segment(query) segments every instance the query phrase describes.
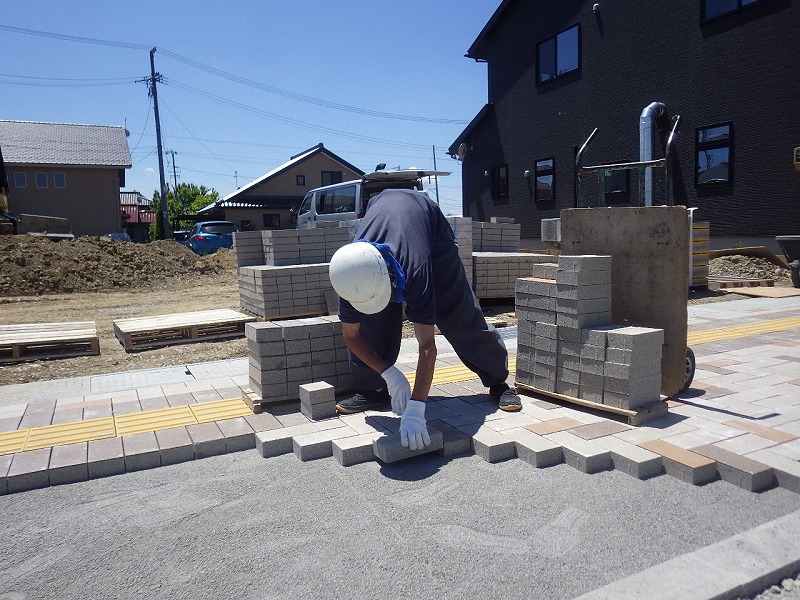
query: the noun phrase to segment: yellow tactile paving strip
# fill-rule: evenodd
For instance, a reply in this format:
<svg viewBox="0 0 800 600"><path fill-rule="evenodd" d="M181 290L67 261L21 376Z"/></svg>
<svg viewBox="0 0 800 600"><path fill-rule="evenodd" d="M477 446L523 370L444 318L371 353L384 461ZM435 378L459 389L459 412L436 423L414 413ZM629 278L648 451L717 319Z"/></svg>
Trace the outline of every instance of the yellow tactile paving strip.
<svg viewBox="0 0 800 600"><path fill-rule="evenodd" d="M240 398L166 408L77 422L23 429L0 433L0 456L19 452L111 437L162 430L169 428L217 421L249 415L253 412ZM689 346L800 328L800 317L790 317L749 324L725 327L688 333L687 341ZM476 375L463 364L435 369L432 385L439 385L475 379ZM516 357L509 357L509 371L514 372L516 368ZM405 373L412 387L416 376L412 373Z"/></svg>

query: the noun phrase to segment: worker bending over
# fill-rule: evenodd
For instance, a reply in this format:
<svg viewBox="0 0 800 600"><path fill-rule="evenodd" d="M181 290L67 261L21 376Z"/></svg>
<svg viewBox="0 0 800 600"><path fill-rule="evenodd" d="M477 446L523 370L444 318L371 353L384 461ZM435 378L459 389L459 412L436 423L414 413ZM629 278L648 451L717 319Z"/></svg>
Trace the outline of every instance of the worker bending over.
<svg viewBox="0 0 800 600"><path fill-rule="evenodd" d="M391 406L393 412L401 416L401 444L415 451L430 443L425 417L425 406L431 386L436 358L434 326L438 327L464 364L478 375L501 410L520 411L521 403L515 391L506 384L508 373L508 353L498 332L487 322L467 280L450 225L438 206L424 192L388 188L371 199L357 233L357 241L340 248L332 257L329 268L331 283L340 297L339 312L345 342L349 350L351 374L357 393L335 405L338 411L347 414ZM413 323L419 351L414 390L395 365L401 346L403 301L407 319Z"/></svg>

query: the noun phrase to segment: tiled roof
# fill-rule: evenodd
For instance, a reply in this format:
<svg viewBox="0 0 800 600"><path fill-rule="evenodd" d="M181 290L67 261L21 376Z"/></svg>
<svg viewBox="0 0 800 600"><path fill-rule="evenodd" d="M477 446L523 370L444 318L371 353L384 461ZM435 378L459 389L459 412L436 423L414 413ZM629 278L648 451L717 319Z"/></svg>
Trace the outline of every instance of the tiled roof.
<svg viewBox="0 0 800 600"><path fill-rule="evenodd" d="M71 124L10 121L0 121L0 144L5 162L10 164L103 166L116 167L131 167L131 160L125 128L117 126L81 125Z"/></svg>

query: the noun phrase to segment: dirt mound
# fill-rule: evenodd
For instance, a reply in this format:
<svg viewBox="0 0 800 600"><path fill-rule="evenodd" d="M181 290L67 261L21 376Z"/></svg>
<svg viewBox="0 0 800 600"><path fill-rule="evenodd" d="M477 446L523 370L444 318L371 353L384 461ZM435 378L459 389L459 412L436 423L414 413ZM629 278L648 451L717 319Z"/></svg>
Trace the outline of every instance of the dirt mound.
<svg viewBox="0 0 800 600"><path fill-rule="evenodd" d="M791 274L788 267L781 267L763 258L740 255L729 255L715 258L709 262L709 275L730 276L754 279L773 279L777 285L791 285Z"/></svg>
<svg viewBox="0 0 800 600"><path fill-rule="evenodd" d="M229 271L235 274L235 261L233 250L224 249L215 254L202 257L196 255L188 248L170 240L139 244L123 242L103 237L80 237L74 240L55 242L45 238L28 235L0 236L0 296L24 296L119 289L131 289L152 287L173 279L190 279L199 275L210 275Z"/></svg>

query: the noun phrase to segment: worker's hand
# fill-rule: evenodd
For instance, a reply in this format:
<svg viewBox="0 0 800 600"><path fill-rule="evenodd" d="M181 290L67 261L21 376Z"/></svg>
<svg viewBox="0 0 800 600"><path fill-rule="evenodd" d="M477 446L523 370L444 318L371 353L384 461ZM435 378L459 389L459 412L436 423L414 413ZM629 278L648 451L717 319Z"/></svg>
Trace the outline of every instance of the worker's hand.
<svg viewBox="0 0 800 600"><path fill-rule="evenodd" d="M431 440L427 428L425 416L425 402L410 399L407 404L406 408L401 417L400 429L401 443L402 447L407 447L411 450L420 450L425 446L430 444Z"/></svg>
<svg viewBox="0 0 800 600"><path fill-rule="evenodd" d="M405 376L394 366L389 366L381 375L387 384L388 391L391 398L392 411L398 415L403 415L408 401L411 395L411 391L409 383Z"/></svg>

